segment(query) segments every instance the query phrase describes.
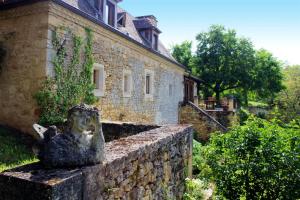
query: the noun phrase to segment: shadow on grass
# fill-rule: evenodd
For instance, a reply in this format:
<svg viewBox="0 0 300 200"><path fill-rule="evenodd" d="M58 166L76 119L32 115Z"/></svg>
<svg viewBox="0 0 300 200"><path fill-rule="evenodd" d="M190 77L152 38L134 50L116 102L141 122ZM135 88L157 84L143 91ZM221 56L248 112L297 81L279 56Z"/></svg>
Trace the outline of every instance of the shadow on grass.
<svg viewBox="0 0 300 200"><path fill-rule="evenodd" d="M31 163L38 161L32 152L30 146L24 137L18 134L13 131L6 128L0 126L0 172L9 169L19 166Z"/></svg>

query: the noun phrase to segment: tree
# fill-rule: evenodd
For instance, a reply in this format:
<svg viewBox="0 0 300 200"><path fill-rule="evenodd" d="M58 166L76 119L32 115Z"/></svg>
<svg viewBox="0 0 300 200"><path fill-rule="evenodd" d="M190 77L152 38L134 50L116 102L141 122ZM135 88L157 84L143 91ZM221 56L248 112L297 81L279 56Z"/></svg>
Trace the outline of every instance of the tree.
<svg viewBox="0 0 300 200"><path fill-rule="evenodd" d="M268 99L269 103L273 104L273 102L276 96L276 94L280 92L283 88L282 81L283 79L281 63L269 52L263 49L262 49L256 52L256 62L253 76L254 76L253 80L254 80L252 85L251 88L256 94L259 98L264 99Z"/></svg>
<svg viewBox="0 0 300 200"><path fill-rule="evenodd" d="M281 91L278 95L276 99L276 103L278 106L278 110L280 113L280 119L281 117L283 121L289 121L293 119L297 116L299 117L300 115L300 65L297 65L293 66L289 66L283 70L284 77L284 81L283 83L285 87L285 89Z"/></svg>
<svg viewBox="0 0 300 200"><path fill-rule="evenodd" d="M299 158L300 146L300 131L299 127L284 128L275 123L268 122L264 120L255 118L250 118L244 126L237 126L225 134L217 134L212 137L209 145L203 151L203 156L206 163L207 170L203 170L202 177L207 178L216 184L216 191L218 195L227 199L245 199L249 200L262 199L296 199L300 198L300 188L299 190L300 181L299 177L300 171L300 162Z"/></svg>
<svg viewBox="0 0 300 200"><path fill-rule="evenodd" d="M224 26L214 25L210 27L209 31L200 33L196 38L198 42L195 61L196 65L196 73L206 86L210 88L216 95L217 102L219 102L221 93L227 90L241 88L249 89L253 78L252 74L255 64L255 51L251 42L247 39L237 37L235 30L228 30L223 27Z"/></svg>
<svg viewBox="0 0 300 200"><path fill-rule="evenodd" d="M193 57L192 52L192 42L188 41L184 41L183 43L174 45L171 50L172 55L178 62L187 67L191 70L192 70L191 61Z"/></svg>

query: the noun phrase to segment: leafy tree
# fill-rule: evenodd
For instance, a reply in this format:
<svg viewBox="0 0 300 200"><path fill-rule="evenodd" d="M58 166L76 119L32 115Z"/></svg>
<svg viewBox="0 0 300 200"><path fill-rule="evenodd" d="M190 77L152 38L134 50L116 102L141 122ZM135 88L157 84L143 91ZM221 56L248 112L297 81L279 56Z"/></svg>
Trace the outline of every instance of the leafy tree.
<svg viewBox="0 0 300 200"><path fill-rule="evenodd" d="M271 53L263 49L262 49L256 52L256 63L254 71L255 73L253 74L254 78L253 84L250 88L256 93L259 98L264 99L268 99L269 103L273 104L273 102L276 96L276 94L280 92L283 88L282 81L283 79L281 64Z"/></svg>
<svg viewBox="0 0 300 200"><path fill-rule="evenodd" d="M203 80L205 85L215 93L217 101L219 102L221 93L227 90L241 88L249 89L253 79L252 73L255 65L255 51L251 42L247 39L243 38L239 38L234 30L226 30L223 26L213 25L208 32L201 32L196 38L198 42L195 61L197 65L197 75Z"/></svg>
<svg viewBox="0 0 300 200"><path fill-rule="evenodd" d="M171 50L172 55L178 62L187 67L191 70L192 70L192 57L193 59L192 50L192 42L188 41L184 41L183 43L174 45Z"/></svg>
<svg viewBox="0 0 300 200"><path fill-rule="evenodd" d="M299 126L294 125L289 128L284 128L275 123L268 122L264 120L255 118L250 118L244 126L237 126L225 134L217 134L212 137L209 145L202 151L207 165L210 169L205 171L200 175L212 181L216 184L217 191L217 195L226 199L249 199L253 200L258 199L300 199L300 180L299 176L300 172L300 131Z"/></svg>
<svg viewBox="0 0 300 200"><path fill-rule="evenodd" d="M289 66L283 70L284 77L284 81L283 83L285 87L285 89L279 93L276 100L276 104L278 105L278 111L280 114L280 118L284 121L289 121L300 115L300 65L296 65L294 66Z"/></svg>

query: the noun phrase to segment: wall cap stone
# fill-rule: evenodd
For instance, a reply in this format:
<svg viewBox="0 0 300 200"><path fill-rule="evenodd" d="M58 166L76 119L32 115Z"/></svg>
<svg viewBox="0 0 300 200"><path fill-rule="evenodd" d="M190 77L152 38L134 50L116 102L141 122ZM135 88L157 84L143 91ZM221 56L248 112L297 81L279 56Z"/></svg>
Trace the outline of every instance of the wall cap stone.
<svg viewBox="0 0 300 200"><path fill-rule="evenodd" d="M39 163L35 163L10 170L0 173L0 196L6 199L41 199L93 199L102 195L101 191L105 191L103 184L109 181L103 178L104 174L112 170L115 175L123 177L122 170L119 170L127 167L126 164L135 159L141 160L146 159L143 155L148 155L151 157L154 153L159 154L163 153L158 149L167 147L172 155L173 145L184 145L188 150L187 154L183 155L191 159L192 141L193 130L191 125L171 125L169 126L164 126L155 129L107 143L105 147L106 151L106 159L103 164L72 169L54 169L46 170L42 168ZM162 169L166 170L171 168L164 168L165 164ZM150 158L149 162L154 162ZM191 165L190 161L187 165ZM181 171L177 173L183 173ZM179 181L184 182L184 180Z"/></svg>

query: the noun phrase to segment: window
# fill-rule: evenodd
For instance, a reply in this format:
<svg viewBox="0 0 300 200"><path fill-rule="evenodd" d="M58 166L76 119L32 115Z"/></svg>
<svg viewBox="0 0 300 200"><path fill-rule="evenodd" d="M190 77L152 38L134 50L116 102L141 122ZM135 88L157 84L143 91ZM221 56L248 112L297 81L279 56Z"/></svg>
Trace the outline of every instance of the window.
<svg viewBox="0 0 300 200"><path fill-rule="evenodd" d="M171 84L169 84L169 96L171 97L173 94L173 85Z"/></svg>
<svg viewBox="0 0 300 200"><path fill-rule="evenodd" d="M145 97L148 98L152 99L153 97L153 82L154 78L153 80L154 75L153 71L147 70L145 70Z"/></svg>
<svg viewBox="0 0 300 200"><path fill-rule="evenodd" d="M132 80L131 71L127 70L124 70L123 77L123 96L126 97L131 97L132 89Z"/></svg>
<svg viewBox="0 0 300 200"><path fill-rule="evenodd" d="M126 13L118 13L117 18L117 23L118 27L125 27L126 23Z"/></svg>
<svg viewBox="0 0 300 200"><path fill-rule="evenodd" d="M110 1L108 0L107 1L107 2L105 10L106 11L105 14L105 22L111 26L115 27L116 15L116 5Z"/></svg>
<svg viewBox="0 0 300 200"><path fill-rule="evenodd" d="M105 75L104 66L96 63L93 67L93 83L95 87L94 92L95 96L104 96L105 86Z"/></svg>
<svg viewBox="0 0 300 200"><path fill-rule="evenodd" d="M146 94L151 94L150 91L151 93L150 88L151 78L150 74L147 74L146 77Z"/></svg>

